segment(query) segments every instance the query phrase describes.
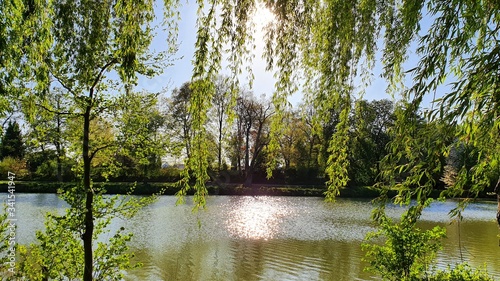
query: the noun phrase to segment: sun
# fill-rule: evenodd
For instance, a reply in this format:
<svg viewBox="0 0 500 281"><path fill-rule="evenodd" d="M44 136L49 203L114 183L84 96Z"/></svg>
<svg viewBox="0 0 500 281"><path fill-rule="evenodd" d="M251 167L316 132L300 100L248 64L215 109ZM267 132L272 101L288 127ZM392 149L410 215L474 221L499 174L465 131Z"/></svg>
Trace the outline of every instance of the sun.
<svg viewBox="0 0 500 281"><path fill-rule="evenodd" d="M252 19L255 25L257 32L261 32L263 28L267 26L270 23L275 20L275 16L272 11L267 8L263 3L258 3L254 12Z"/></svg>

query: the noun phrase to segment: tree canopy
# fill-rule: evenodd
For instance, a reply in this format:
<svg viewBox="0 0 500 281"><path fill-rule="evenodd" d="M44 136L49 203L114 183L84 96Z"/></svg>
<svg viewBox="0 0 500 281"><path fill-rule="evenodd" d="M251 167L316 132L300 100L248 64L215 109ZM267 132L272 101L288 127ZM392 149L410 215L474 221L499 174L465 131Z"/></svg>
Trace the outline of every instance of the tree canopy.
<svg viewBox="0 0 500 281"><path fill-rule="evenodd" d="M476 155L474 164L457 166L457 179L448 190L450 195L460 195L466 192L473 196L494 182L491 178L499 177L500 96L498 84L500 75L500 2L493 0L416 0L352 0L198 0L197 30L190 97L188 107L191 127L190 153L184 174L184 195L194 182L196 206L204 206L209 164L209 133L206 126L216 89L215 80L222 67L223 58L227 58L232 77L228 100L230 105L237 105L240 72L249 71L248 83L252 85L251 65L254 40L263 40L265 44L265 60L277 79L272 98L274 113L270 118L269 149L269 171L275 166L282 138L284 119L289 108L287 98L302 86L306 101L316 109L311 125L319 135L327 135L320 124L331 123L331 117L339 116L328 142L325 172L328 176L326 198L333 200L349 180L350 161L347 148L355 136L350 131L350 115L357 94L363 90L377 61L377 52L381 53L382 75L389 83L388 92L401 97L395 115L395 126L389 133L393 139L389 146L389 155L382 160L381 183L382 191L396 187L399 191L398 202L407 204L412 196L417 196L420 207L426 206L429 193L436 182L435 171L444 169L443 159L452 149L449 139L454 138L467 147L469 155ZM48 98L48 92L57 88L70 94L75 110L66 114L78 116L83 124L81 152L84 172L83 181L86 204L84 242L87 253L92 246L92 201L94 193L90 176L91 162L96 154L108 145L96 147L90 137L91 121L99 122L99 115L111 109L110 91L121 91L137 83L137 75L153 76L166 65L161 63L166 54L151 54L148 48L153 37L154 1L32 1L0 1L0 115L7 115L18 101L31 123L39 110L55 111ZM264 38L256 38L252 19L259 4L265 5L276 17L266 28ZM451 88L425 113L428 123L423 124L418 113L425 96L434 96L439 87L451 80ZM164 22L170 35L175 34L178 0L164 0ZM409 69L403 69L409 57L418 55L418 63ZM86 258L85 280L91 280L91 256ZM175 49L173 37L169 36L166 43L170 50ZM415 54L410 53L411 45L416 46ZM454 126L444 127L438 121ZM114 74L119 78L107 81Z"/></svg>
<svg viewBox="0 0 500 281"><path fill-rule="evenodd" d="M203 171L207 168L204 126L214 93L214 79L221 68L223 57L226 52L233 80L233 89L237 89L239 73L247 68L254 40L264 40L268 69L274 71L277 79L273 100L276 112L271 121L270 153L278 153L280 134L279 126L287 105L286 98L298 90L301 81L308 100L318 108L318 117L328 118L327 110L337 109L340 115L337 131L331 137L326 171L331 177L329 195L334 195L346 184L348 160L342 148L349 140L347 127L348 111L356 94L362 89L358 81L366 82L375 64L378 50L382 55L383 75L390 83L389 91L400 94L408 105L400 123L401 130L412 130L408 117L419 108L425 95L433 95L438 86L444 83L447 77L453 77L452 89L438 100L430 117L467 124L457 137L465 139L469 142L478 142L488 135L492 139L498 135L498 55L499 4L495 1L391 1L369 0L347 1L323 1L301 0L288 1L264 0L235 0L231 1L198 1L197 37L193 67L193 91L190 107L193 131L192 155L188 164L195 173L200 194L207 175ZM4 70L0 78L3 91L13 97L21 95L25 88L20 81L34 79L38 95L42 95L51 76L56 78L62 86L77 91L94 86L94 78L107 66L116 65L116 71L124 81L134 81L134 73L153 74L142 62L152 36L147 26L154 19L152 1L108 2L87 8L69 4L15 1L2 2L1 39L2 49L1 60ZM265 38L256 38L252 21L257 5L265 5L274 15L275 19L266 27ZM165 23L174 34L177 1L165 1ZM409 57L411 44L417 45L418 64L407 71L402 67ZM491 168L486 159L480 159L477 171ZM413 83L407 88L401 87L406 76L411 76ZM25 100L24 108L33 108L33 101ZM233 105L238 91L233 90Z"/></svg>
<svg viewBox="0 0 500 281"><path fill-rule="evenodd" d="M24 156L25 150L24 142L23 141L21 131L18 122L9 122L9 123L4 135L2 137L0 143L0 159L7 157L17 158L20 159Z"/></svg>

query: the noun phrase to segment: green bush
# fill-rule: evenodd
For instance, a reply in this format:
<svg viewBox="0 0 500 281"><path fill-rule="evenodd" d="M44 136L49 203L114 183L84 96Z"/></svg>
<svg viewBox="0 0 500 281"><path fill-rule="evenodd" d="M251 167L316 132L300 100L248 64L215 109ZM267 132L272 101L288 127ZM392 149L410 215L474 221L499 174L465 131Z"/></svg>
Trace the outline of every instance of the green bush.
<svg viewBox="0 0 500 281"><path fill-rule="evenodd" d="M384 215L379 220L379 230L368 234L365 241L362 245L363 250L367 251L365 260L369 263L367 270L379 273L384 280L403 281L424 280L429 267L441 245L440 241L445 235L445 229L437 226L430 230L424 231L416 226L416 222L422 210L417 206L412 206L408 211L403 214L399 223L395 223ZM381 237L384 243L381 246L378 242Z"/></svg>
<svg viewBox="0 0 500 281"><path fill-rule="evenodd" d="M181 169L174 167L165 167L167 168L162 168L159 172L158 179L165 182L175 182L181 179Z"/></svg>
<svg viewBox="0 0 500 281"><path fill-rule="evenodd" d="M380 274L383 280L404 281L491 281L495 279L491 278L485 269L474 269L465 263L456 265L453 269L449 265L446 270L442 270L431 272L430 267L437 253L441 248L440 240L445 236L445 229L441 227L437 226L430 230L422 230L415 226L423 208L422 206L413 206L401 216L401 222L395 223L383 213L379 213L380 217L376 220L379 225L379 230L368 234L365 241L362 245L363 250L367 251L365 260L370 264L366 269Z"/></svg>
<svg viewBox="0 0 500 281"><path fill-rule="evenodd" d="M447 270L438 271L433 275L429 279L429 281L493 281L494 279L489 275L485 269L473 269L466 263L456 265L452 270L449 265Z"/></svg>
<svg viewBox="0 0 500 281"><path fill-rule="evenodd" d="M7 177L8 172L14 173L15 175L16 180L20 180L25 179L28 175L29 173L27 168L26 161L23 159L19 159L8 156L3 159L0 163L0 175L3 175L4 178L8 178Z"/></svg>

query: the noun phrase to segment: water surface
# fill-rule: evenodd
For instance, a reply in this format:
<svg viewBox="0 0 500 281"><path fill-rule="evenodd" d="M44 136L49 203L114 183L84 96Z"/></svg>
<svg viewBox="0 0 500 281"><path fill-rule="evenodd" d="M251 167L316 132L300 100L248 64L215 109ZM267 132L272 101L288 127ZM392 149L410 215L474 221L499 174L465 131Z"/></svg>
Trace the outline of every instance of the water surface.
<svg viewBox="0 0 500 281"><path fill-rule="evenodd" d="M191 204L175 206L176 197L163 195L158 201L139 212L137 216L128 221L114 220L112 228L123 226L135 235L130 245L136 256L135 260L144 263L142 268L128 272L125 280L376 280L371 273L362 271L366 264L360 260L364 255L360 246L366 233L374 230L370 217L372 207L369 200L340 199L334 204L324 203L321 198L291 197L216 196L208 198L207 209L193 213ZM452 201L433 203L423 214L421 226L428 229L437 224L447 228L447 237L444 241L444 248L438 256L438 267L464 260L475 266L485 266L496 278L500 277L500 251L497 226L495 220L496 202L481 202L472 204L464 213L464 222L451 224L447 213L457 205ZM17 204L19 223L18 235L20 243L33 242L35 229L43 229L43 213L47 211L62 211L67 205L53 194L19 194ZM401 207L389 206L387 210L390 216L397 218L402 211Z"/></svg>

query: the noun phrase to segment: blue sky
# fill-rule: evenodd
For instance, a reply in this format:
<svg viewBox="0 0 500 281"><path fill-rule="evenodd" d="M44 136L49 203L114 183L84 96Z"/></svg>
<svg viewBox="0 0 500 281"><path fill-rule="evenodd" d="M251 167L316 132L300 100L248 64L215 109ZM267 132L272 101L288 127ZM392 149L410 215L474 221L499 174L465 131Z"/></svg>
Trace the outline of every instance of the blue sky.
<svg viewBox="0 0 500 281"><path fill-rule="evenodd" d="M182 2L180 9L181 18L178 35L179 50L175 56L174 65L169 67L160 75L152 79L140 78L139 83L139 89L143 88L153 92L157 92L163 90L169 95L174 88L181 86L184 82L189 81L192 75L192 64L196 34L197 3L194 1ZM261 9L257 11L256 28L257 32L255 44L256 44L255 57L252 67L255 79L253 89L254 94L258 96L265 94L269 97L273 92L275 80L272 72L265 71L265 62L262 58L262 49L263 45L259 39L263 34L259 32L267 18L273 16L267 11ZM381 56L380 51L377 55L377 61L373 70L373 78L371 84L366 90L363 98L368 100L388 98L393 99L390 95L386 93L387 84L385 80L379 77L382 71L380 62ZM158 30L154 40L151 47L156 50L164 50L166 45L165 41L166 37L162 30ZM408 61L405 65L405 69L409 69L416 66L418 59L414 52L414 48L412 48ZM289 99L291 103L295 105L299 103L302 97L301 93L297 93ZM424 102L428 106L432 99L432 93ZM422 28L428 28L428 24L424 21ZM408 78L405 84L410 85L410 78ZM161 17L161 7L156 7L160 14ZM228 74L227 70L222 72ZM442 95L437 92L437 96Z"/></svg>
<svg viewBox="0 0 500 281"><path fill-rule="evenodd" d="M160 91L165 88L170 92L175 88L181 86L184 82L189 81L192 75L194 48L196 37L196 28L197 4L191 0L189 3L184 3L180 9L181 15L181 20L179 23L179 28L178 37L179 49L175 57L174 65L166 69L163 74L152 79L141 78L139 81L139 88L143 88L153 92ZM257 50L255 52L255 58L252 69L255 78L253 87L253 91L256 96L263 94L270 96L273 92L275 80L272 72L265 71L265 62L262 58L262 44L256 39ZM156 50L164 50L166 37L160 29L152 44L152 48ZM229 72L223 69L221 73L229 75ZM296 100L301 99L297 96ZM260 30L262 28L256 27Z"/></svg>

